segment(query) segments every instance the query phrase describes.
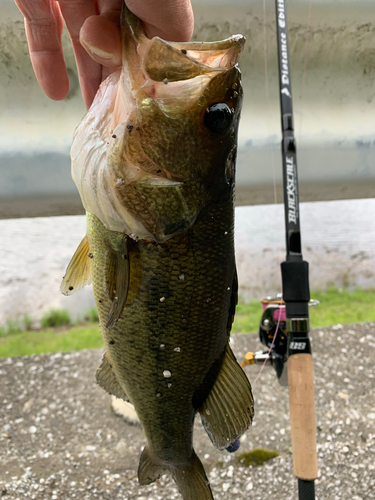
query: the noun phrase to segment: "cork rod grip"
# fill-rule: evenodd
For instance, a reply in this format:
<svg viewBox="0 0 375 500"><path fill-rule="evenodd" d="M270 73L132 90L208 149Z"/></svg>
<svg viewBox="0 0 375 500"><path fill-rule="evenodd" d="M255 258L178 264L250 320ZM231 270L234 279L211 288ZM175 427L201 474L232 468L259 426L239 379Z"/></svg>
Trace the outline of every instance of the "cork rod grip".
<svg viewBox="0 0 375 500"><path fill-rule="evenodd" d="M290 356L288 360L288 372L289 400L291 428L293 459L293 467L294 473L297 478L309 481L317 478L318 473L317 464L316 439L315 405L314 398L313 369L312 354L303 353Z"/></svg>

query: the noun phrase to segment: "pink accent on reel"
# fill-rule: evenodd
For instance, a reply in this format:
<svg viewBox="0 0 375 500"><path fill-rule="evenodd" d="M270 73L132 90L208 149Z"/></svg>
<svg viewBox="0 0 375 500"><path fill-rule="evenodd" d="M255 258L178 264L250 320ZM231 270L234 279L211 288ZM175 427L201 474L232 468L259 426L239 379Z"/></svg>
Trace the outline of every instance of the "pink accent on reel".
<svg viewBox="0 0 375 500"><path fill-rule="evenodd" d="M273 313L273 318L275 322L280 321L286 321L286 310L284 305L283 307L279 309L275 309ZM267 307L270 304L266 303L262 303L262 311L264 311Z"/></svg>
<svg viewBox="0 0 375 500"><path fill-rule="evenodd" d="M273 317L275 321L286 321L286 311L285 306L283 307L275 310L273 314Z"/></svg>

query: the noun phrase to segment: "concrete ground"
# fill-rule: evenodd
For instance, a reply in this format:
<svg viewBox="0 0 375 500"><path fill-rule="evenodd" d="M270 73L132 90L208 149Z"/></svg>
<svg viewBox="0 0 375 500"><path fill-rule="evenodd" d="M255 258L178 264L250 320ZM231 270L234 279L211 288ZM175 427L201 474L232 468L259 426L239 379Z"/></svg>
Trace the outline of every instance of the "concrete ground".
<svg viewBox="0 0 375 500"><path fill-rule="evenodd" d="M149 487L139 487L136 474L140 452L145 443L141 428L127 423L110 410L111 397L95 384L95 371L103 354L100 350L4 359L0 361L0 496L6 500L69 500L73 499L92 500L171 500L181 498L170 478L165 476ZM375 322L316 329L312 331L314 356L319 478L316 482L317 499L322 500L375 500ZM195 448L205 466L216 500L229 498L259 500L274 498L284 500L297 499L297 482L293 476L287 390L279 385L271 368L265 368L255 385L259 366L245 369L253 385L256 407L256 414L253 426L242 439L240 451L234 454L220 452L213 448L198 419L195 425ZM277 450L281 455L259 468L247 468L239 464L236 454L257 447ZM261 349L255 334L234 336L233 348L240 361L247 350Z"/></svg>

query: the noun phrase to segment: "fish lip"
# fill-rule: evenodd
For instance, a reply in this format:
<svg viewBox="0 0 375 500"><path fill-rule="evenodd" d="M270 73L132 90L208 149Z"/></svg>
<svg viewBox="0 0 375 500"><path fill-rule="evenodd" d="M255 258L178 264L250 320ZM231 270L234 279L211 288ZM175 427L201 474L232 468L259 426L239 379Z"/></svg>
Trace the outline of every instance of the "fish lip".
<svg viewBox="0 0 375 500"><path fill-rule="evenodd" d="M133 92L141 89L144 85L149 86L149 82L161 82L168 83L192 79L196 77L227 70L237 65L239 55L243 48L246 38L240 34L234 35L221 41L209 42L178 42L166 41L158 37L148 38L145 33L141 21L124 5L121 15L121 23L123 50L123 65L130 80Z"/></svg>
<svg viewBox="0 0 375 500"><path fill-rule="evenodd" d="M179 43L171 42L167 42L174 46L187 51L192 50L205 52L206 51L224 50L237 49L238 55L243 49L244 45L246 41L246 37L241 34L237 34L229 37L225 39L219 41L209 42L183 42ZM237 60L232 64L232 65L236 64Z"/></svg>

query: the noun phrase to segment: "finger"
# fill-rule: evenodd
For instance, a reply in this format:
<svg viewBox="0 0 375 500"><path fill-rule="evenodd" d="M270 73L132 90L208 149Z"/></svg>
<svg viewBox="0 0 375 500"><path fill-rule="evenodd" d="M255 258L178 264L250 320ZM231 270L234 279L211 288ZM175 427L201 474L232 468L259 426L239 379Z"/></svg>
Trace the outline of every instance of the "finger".
<svg viewBox="0 0 375 500"><path fill-rule="evenodd" d="M77 69L79 78L82 95L87 108L89 108L93 100L102 80L102 72L101 65L97 62L93 60L81 44L79 38L80 30L86 19L96 14L95 2L92 0L59 0L60 9L65 20L65 22L71 38L77 65Z"/></svg>
<svg viewBox="0 0 375 500"><path fill-rule="evenodd" d="M120 31L117 24L114 23L106 17L101 15L99 16L92 16L86 20L80 31L80 40L82 45L94 60L105 67L115 68L121 65L121 38Z"/></svg>
<svg viewBox="0 0 375 500"><path fill-rule="evenodd" d="M122 4L123 0L99 0L98 3L99 16L93 16L87 19L81 29L80 34L80 42L92 58L103 66L102 73L102 80L121 65L121 37L119 23Z"/></svg>
<svg viewBox="0 0 375 500"><path fill-rule="evenodd" d="M119 26L120 22L120 18L123 0L98 0L98 4L99 14L106 17Z"/></svg>
<svg viewBox="0 0 375 500"><path fill-rule="evenodd" d="M34 0L32 3L27 0L16 0L17 5L24 16L25 20L25 28L30 54L31 62L37 79L42 89L50 99L61 100L65 98L69 90L69 81L64 59L61 42L61 36L63 25L62 17L58 5L48 0Z"/></svg>
<svg viewBox="0 0 375 500"><path fill-rule="evenodd" d="M123 0L98 0L98 8L100 16L89 20L84 30L81 30L81 38L90 45L86 49L92 49L91 55L106 68L115 68L121 65L121 53L122 47L120 29L120 19Z"/></svg>
<svg viewBox="0 0 375 500"><path fill-rule="evenodd" d="M114 31L111 45L112 47L112 51L114 55L113 62L118 65L118 67L114 66L110 67L103 65L102 76L103 80L109 76L109 74L117 70L121 66L122 62L122 44L120 26L121 11L123 6L124 0L98 0L98 6L100 15L103 16L113 23L112 28L110 29L114 30L114 26L117 31L116 35Z"/></svg>
<svg viewBox="0 0 375 500"><path fill-rule="evenodd" d="M126 0L126 4L133 13L143 21L146 34L150 39L154 36L158 36L166 40L180 42L189 41L192 35L194 26L194 18L191 4L189 0Z"/></svg>
<svg viewBox="0 0 375 500"><path fill-rule="evenodd" d="M115 68L121 64L121 38L118 26L121 8L122 0L99 0L98 5L101 16L94 16L86 20L81 30L80 37L81 43L94 60L108 68ZM172 38L179 40L186 38L190 39L190 27L189 22L185 19L191 19L191 7L190 2L180 2L180 7L174 2L171 8L171 2L165 2L166 13L167 17L163 14L160 18L166 25L165 31L158 29L146 23L145 28L151 37L157 35L164 37ZM168 15L176 16L175 22L178 27L178 34L174 34L174 31L170 29L170 24L166 24ZM159 4L156 10L159 14ZM143 15L143 11L140 11L140 15ZM182 26L178 25L182 21ZM157 18L155 22L159 22ZM168 33L164 32L168 29Z"/></svg>

